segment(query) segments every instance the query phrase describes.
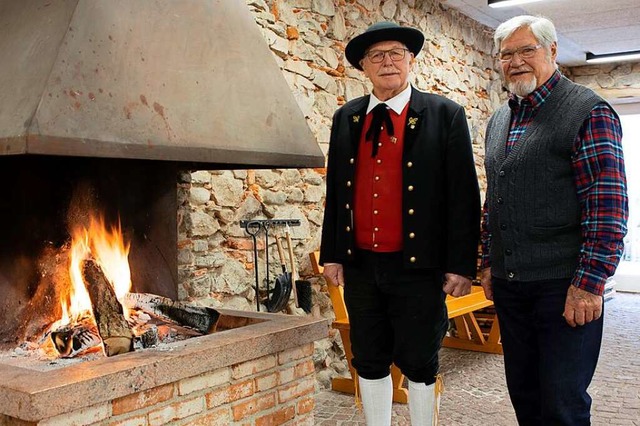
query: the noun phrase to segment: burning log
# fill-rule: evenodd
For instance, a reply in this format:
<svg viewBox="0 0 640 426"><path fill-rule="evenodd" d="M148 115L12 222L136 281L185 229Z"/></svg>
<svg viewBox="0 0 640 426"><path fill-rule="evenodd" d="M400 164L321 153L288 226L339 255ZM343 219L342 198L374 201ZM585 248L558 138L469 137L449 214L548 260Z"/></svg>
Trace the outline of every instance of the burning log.
<svg viewBox="0 0 640 426"><path fill-rule="evenodd" d="M90 317L85 317L81 320L73 325L68 324L50 333L51 339L56 350L62 358L71 358L80 355L93 349L99 346L101 341L98 331L95 324Z"/></svg>
<svg viewBox="0 0 640 426"><path fill-rule="evenodd" d="M88 260L84 262L83 269L84 280L91 300L93 312L97 326L98 332L103 342L105 353L107 356L111 356L132 351L132 345L133 335L125 318L122 306L118 301L112 288L100 268L94 260Z"/></svg>
<svg viewBox="0 0 640 426"><path fill-rule="evenodd" d="M158 328L155 324L143 324L141 325L137 325L133 327L133 331L135 336L134 343L134 347L137 349L146 348L150 348L156 346L160 343L160 338Z"/></svg>
<svg viewBox="0 0 640 426"><path fill-rule="evenodd" d="M195 306L175 301L161 296L145 293L128 293L124 296L123 305L129 309L139 309L152 316L164 321L171 321L183 326L192 328L204 334L213 332L220 316L219 312L212 308Z"/></svg>

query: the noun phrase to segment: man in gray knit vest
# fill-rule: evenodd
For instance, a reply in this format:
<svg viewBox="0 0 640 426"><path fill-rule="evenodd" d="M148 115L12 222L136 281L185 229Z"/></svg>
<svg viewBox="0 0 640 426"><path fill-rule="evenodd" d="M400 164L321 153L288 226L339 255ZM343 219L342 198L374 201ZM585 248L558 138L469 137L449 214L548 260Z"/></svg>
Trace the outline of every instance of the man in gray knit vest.
<svg viewBox="0 0 640 426"><path fill-rule="evenodd" d="M590 425L591 398L587 391L598 361L603 329L603 295L605 280L614 273L622 253L628 209L619 117L609 104L589 89L573 83L561 75L556 66L557 38L553 24L543 17L517 16L500 25L494 35L503 79L510 98L490 119L487 130L485 164L488 186L482 221L482 283L486 296L494 301L500 324L508 389L520 425Z"/></svg>

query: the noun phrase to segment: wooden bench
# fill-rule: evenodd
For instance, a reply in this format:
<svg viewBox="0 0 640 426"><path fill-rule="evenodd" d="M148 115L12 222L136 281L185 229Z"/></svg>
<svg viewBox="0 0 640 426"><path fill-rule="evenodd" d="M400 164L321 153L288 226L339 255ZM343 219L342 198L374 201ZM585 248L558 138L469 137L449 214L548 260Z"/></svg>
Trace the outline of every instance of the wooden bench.
<svg viewBox="0 0 640 426"><path fill-rule="evenodd" d="M498 322L495 313L479 313L478 310L493 306L493 302L485 298L483 290L480 286L474 285L470 294L458 298L447 296L446 302L448 311L448 317L453 320L456 328L456 336L446 336L443 342L443 346L453 348L471 350L492 353L502 354ZM342 340L349 369L351 374L351 378L338 377L332 380L332 389L337 391L354 394L355 390L354 380L356 373L351 363L352 357L349 332L350 328L349 319L344 300L343 287L331 285L327 285L336 318L332 324L333 328L339 330ZM401 403L408 403L408 390L404 386L404 376L396 366L392 364L391 373L393 384L393 401ZM321 275L323 267L318 264L319 252L313 252L309 254L310 262L315 274ZM488 331L484 331L478 322L480 318L490 325Z"/></svg>

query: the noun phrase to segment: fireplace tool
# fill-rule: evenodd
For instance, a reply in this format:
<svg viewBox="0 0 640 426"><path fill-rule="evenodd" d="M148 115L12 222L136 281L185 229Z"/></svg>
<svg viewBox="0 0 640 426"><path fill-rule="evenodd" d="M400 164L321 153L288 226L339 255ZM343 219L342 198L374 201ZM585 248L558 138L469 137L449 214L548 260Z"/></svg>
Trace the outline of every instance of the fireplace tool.
<svg viewBox="0 0 640 426"><path fill-rule="evenodd" d="M292 275L286 271L286 266L283 249L280 241L280 237L276 234L276 244L278 251L279 258L282 270L282 273L276 277L273 289L270 289L270 277L269 279L270 269L269 242L269 228L272 222L264 222L265 242L265 249L266 277L264 281L266 288L266 298L264 302L268 312L278 312L284 309L290 297L292 288Z"/></svg>
<svg viewBox="0 0 640 426"><path fill-rule="evenodd" d="M279 239L276 235L276 244L278 247L282 273L276 277L273 289L270 288L269 265L269 244L268 235L270 227L279 226L300 226L300 221L296 219L267 219L263 220L241 220L240 224L252 238L252 243L255 273L255 288L256 306L258 313L260 310L260 281L258 267L259 258L258 253L258 235L264 230L265 252L265 261L266 271L265 275L266 295L264 302L268 312L278 312L284 309L290 297L293 285L292 274L286 271L286 264Z"/></svg>
<svg viewBox="0 0 640 426"><path fill-rule="evenodd" d="M257 309L258 313L260 311L259 290L259 283L258 260L257 235L261 230L262 224L256 221L248 221L243 225L246 232L252 237L252 241L254 262L255 276L255 290Z"/></svg>
<svg viewBox="0 0 640 426"><path fill-rule="evenodd" d="M293 285L292 282L292 276L290 272L287 272L286 262L280 236L276 234L276 244L281 265L282 273L276 277L276 279L273 292L267 302L267 308L269 312L278 312L284 309L290 297Z"/></svg>
<svg viewBox="0 0 640 426"><path fill-rule="evenodd" d="M296 272L292 242L288 225L285 233L288 246L289 258L291 265L291 271L292 279L294 282L293 289L295 304L296 307L301 308L307 313L311 313L312 303L312 298L311 283L306 280L301 280Z"/></svg>

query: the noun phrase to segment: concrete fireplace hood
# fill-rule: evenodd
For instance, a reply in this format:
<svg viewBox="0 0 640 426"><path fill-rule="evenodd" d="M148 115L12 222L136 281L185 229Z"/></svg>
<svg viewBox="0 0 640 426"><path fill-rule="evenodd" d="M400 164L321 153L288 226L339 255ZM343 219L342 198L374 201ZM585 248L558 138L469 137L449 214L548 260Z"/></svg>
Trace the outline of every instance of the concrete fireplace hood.
<svg viewBox="0 0 640 426"><path fill-rule="evenodd" d="M323 167L324 157L244 1L214 0L187 1L169 0L23 0L0 2L0 155L45 155L160 160L194 163L199 168Z"/></svg>

